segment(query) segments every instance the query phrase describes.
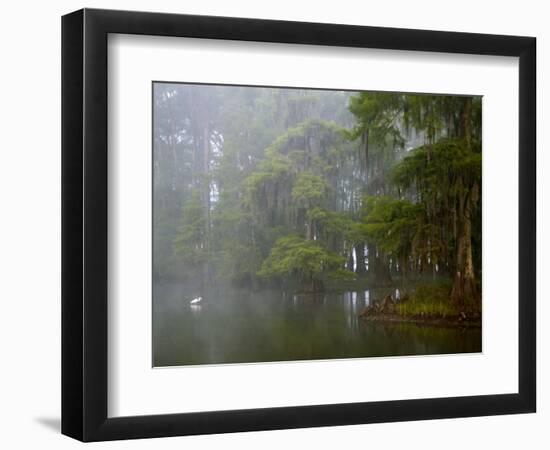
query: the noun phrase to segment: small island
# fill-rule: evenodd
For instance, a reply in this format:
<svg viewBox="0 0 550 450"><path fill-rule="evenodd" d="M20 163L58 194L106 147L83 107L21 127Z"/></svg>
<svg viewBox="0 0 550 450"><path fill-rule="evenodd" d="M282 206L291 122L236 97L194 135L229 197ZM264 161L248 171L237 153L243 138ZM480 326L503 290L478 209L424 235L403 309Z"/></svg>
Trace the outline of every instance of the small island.
<svg viewBox="0 0 550 450"><path fill-rule="evenodd" d="M386 295L381 302L374 301L359 313L359 317L366 321L415 323L435 326L456 327L466 327L481 328L481 310L477 304L465 305L458 305L447 302L448 290L445 286L418 286L412 295L404 294L397 299L391 294Z"/></svg>

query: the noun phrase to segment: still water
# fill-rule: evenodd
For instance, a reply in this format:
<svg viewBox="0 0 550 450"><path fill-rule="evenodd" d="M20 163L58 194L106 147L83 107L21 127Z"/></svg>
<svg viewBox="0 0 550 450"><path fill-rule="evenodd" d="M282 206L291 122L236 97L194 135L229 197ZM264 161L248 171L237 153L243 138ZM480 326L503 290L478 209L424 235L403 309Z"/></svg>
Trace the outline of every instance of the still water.
<svg viewBox="0 0 550 450"><path fill-rule="evenodd" d="M229 288L208 290L202 294L202 301L196 305L189 305L192 297L182 284L166 284L155 287L153 306L153 363L155 367L164 366L232 363L343 358L481 352L481 330L439 327L398 323L376 323L363 321L357 316L372 299L380 300L389 290L371 290L338 294L332 293L316 296L307 295L303 296L290 295L275 291L254 292Z"/></svg>

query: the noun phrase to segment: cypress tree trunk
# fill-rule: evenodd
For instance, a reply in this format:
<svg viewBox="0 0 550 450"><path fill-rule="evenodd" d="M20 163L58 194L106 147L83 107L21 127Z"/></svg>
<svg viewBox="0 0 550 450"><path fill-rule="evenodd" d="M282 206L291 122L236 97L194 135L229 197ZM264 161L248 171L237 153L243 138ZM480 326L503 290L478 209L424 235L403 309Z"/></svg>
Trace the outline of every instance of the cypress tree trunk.
<svg viewBox="0 0 550 450"><path fill-rule="evenodd" d="M459 305L467 303L472 303L478 300L479 296L476 283L473 262L471 227L471 192L467 192L462 195L459 201L458 216L458 232L457 241L456 264L451 295L451 301Z"/></svg>
<svg viewBox="0 0 550 450"><path fill-rule="evenodd" d="M392 283L392 279L389 268L389 264L386 257L382 254L377 252L376 247L369 247L369 257L368 261L369 265L369 273L373 274L376 282L383 285Z"/></svg>
<svg viewBox="0 0 550 450"><path fill-rule="evenodd" d="M365 246L364 242L359 242L361 243L356 244L355 248L356 256L356 273L360 275L364 275L366 273L365 254Z"/></svg>
<svg viewBox="0 0 550 450"><path fill-rule="evenodd" d="M353 252L353 248L352 246L349 252L346 264L348 270L353 271L354 271L354 263Z"/></svg>
<svg viewBox="0 0 550 450"><path fill-rule="evenodd" d="M461 175L458 179L458 190L459 194L457 216L456 266L454 271L453 284L451 295L451 301L457 304L462 305L466 303L472 303L478 300L479 296L475 279L472 250L471 213L473 197L476 195L476 187L468 185ZM472 98L465 97L462 109L461 120L461 134L464 141L465 149L468 153L472 151L471 144L471 120Z"/></svg>

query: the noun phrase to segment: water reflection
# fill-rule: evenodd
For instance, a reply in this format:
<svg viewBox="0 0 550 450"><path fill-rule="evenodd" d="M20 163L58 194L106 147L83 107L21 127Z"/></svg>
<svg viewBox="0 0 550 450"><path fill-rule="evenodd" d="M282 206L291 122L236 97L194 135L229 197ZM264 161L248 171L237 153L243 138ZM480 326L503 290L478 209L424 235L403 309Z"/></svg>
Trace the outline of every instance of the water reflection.
<svg viewBox="0 0 550 450"><path fill-rule="evenodd" d="M424 354L475 352L481 351L481 330L464 330L402 324L389 324L365 322L358 317L363 308L375 301L381 301L388 289L353 291L340 294L328 293L320 295L291 295L277 291L253 292L233 289L213 290L204 294L206 301L190 305L183 285L171 284L155 288L153 305L154 361L156 366L237 362L249 362ZM396 288L394 297L400 299L400 292Z"/></svg>

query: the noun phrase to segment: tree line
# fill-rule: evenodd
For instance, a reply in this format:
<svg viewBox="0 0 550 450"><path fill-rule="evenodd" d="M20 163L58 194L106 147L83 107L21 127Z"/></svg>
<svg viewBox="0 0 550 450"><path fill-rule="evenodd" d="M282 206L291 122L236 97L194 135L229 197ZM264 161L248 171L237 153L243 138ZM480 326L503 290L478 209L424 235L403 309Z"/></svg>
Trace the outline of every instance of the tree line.
<svg viewBox="0 0 550 450"><path fill-rule="evenodd" d="M374 283L389 283L422 275L453 280L449 299L460 303L478 300L481 271L481 99L477 97L368 92L356 92L154 83L154 139L153 154L154 186L154 276L158 279L198 280L204 285L225 282L257 288L299 289L312 292L323 291L327 286L367 279Z"/></svg>

